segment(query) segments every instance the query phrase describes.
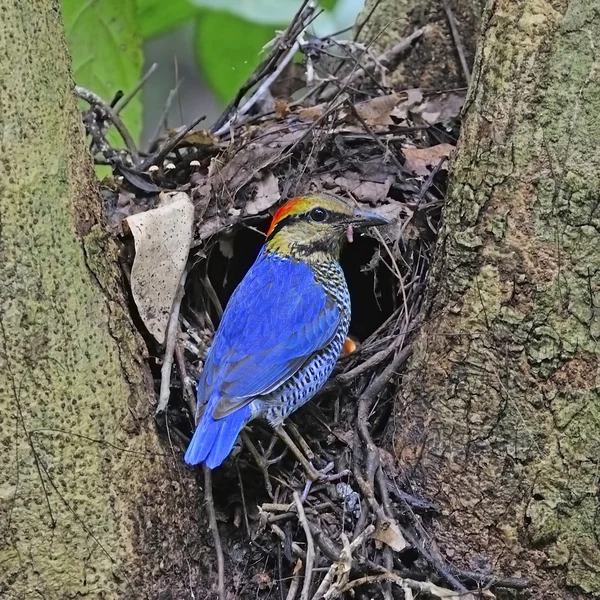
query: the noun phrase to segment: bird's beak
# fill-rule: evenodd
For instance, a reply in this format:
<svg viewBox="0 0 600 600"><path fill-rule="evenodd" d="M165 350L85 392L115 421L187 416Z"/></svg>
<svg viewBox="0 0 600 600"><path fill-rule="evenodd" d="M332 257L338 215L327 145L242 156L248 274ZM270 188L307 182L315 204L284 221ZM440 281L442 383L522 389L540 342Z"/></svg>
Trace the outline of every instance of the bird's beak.
<svg viewBox="0 0 600 600"><path fill-rule="evenodd" d="M366 228L374 226L380 226L390 223L389 219L386 218L373 212L360 210L356 209L351 219L350 223L353 227L360 228Z"/></svg>

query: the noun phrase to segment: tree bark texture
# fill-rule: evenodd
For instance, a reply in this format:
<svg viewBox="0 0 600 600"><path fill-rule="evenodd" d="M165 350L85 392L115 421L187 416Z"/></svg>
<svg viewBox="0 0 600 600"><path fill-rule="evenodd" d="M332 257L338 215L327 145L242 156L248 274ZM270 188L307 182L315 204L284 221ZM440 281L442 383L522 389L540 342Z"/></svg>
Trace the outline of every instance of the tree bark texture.
<svg viewBox="0 0 600 600"><path fill-rule="evenodd" d="M393 423L395 452L404 472L421 492L441 505L443 515L435 521L435 535L447 557L464 568L491 571L499 575L533 577L536 587L526 596L544 600L600 596L600 382L598 338L600 334L600 145L600 5L583 0L496 0L489 3L482 20L483 38L477 55L459 147L451 171L451 185L429 290L428 310Z"/></svg>
<svg viewBox="0 0 600 600"><path fill-rule="evenodd" d="M12 600L36 598L184 598L197 583L201 562L187 540L199 539L194 494L195 482L183 472L179 460L166 455L154 432L151 399L140 342L134 333L120 289L115 247L98 225L100 203L76 105L58 2L51 0L0 0L0 448L0 597Z"/></svg>
<svg viewBox="0 0 600 600"><path fill-rule="evenodd" d="M486 0L446 0L447 11L442 0L367 0L357 23L366 23L360 28L359 39L370 46L377 54L382 53L423 25L430 24L430 32L397 67L389 76L389 83L398 89L419 88L429 91L438 90L442 91L464 87L468 84L459 56L460 47L469 70L472 67L481 15ZM453 37L449 19L453 19L457 38Z"/></svg>

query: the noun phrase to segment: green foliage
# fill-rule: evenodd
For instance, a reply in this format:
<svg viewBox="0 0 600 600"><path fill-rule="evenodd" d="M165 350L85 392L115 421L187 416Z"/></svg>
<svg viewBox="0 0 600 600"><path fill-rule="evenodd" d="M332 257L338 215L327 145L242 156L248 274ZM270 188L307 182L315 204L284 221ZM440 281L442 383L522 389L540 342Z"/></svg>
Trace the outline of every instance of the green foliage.
<svg viewBox="0 0 600 600"><path fill-rule="evenodd" d="M146 39L159 36L178 27L187 21L193 20L199 12L199 8L188 0L138 0L138 4L140 25L140 32L143 38Z"/></svg>
<svg viewBox="0 0 600 600"><path fill-rule="evenodd" d="M74 78L77 84L89 89L110 102L120 89L126 93L132 90L140 80L143 61L136 4L135 0L62 0L62 10L68 45L72 57ZM142 123L142 111L141 98L138 96L131 101L122 113L122 117L135 139L139 139Z"/></svg>
<svg viewBox="0 0 600 600"><path fill-rule="evenodd" d="M284 30L302 4L302 0L61 0L68 44L72 56L75 82L110 101L120 89L128 94L141 79L143 62L142 41L157 37L176 29L187 23L195 23L194 53L209 86L223 103L230 101L261 60L261 52L266 44L275 37L276 30ZM326 11L311 26L317 34L330 33L341 28L352 21L363 0L319 0L318 5ZM121 116L135 139L139 140L142 124L141 95L137 95L122 112ZM109 137L111 142L121 144L114 131Z"/></svg>
<svg viewBox="0 0 600 600"><path fill-rule="evenodd" d="M193 4L202 8L215 10L227 12L242 18L249 22L257 24L265 24L278 25L282 23L286 24L290 22L302 4L302 0L188 0Z"/></svg>
<svg viewBox="0 0 600 600"><path fill-rule="evenodd" d="M274 38L276 27L272 25L263 25L256 23L250 23L244 19L229 12L207 11L198 16L195 39L195 46L197 59L209 84L222 102L226 103L230 101L241 86L261 61L260 53L264 46ZM286 25L280 25L278 29L284 29Z"/></svg>

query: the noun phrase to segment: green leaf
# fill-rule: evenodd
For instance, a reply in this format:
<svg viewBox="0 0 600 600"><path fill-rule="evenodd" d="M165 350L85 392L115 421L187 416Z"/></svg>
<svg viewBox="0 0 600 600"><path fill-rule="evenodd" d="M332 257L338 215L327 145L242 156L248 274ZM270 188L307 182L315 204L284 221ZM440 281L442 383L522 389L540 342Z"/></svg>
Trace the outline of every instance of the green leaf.
<svg viewBox="0 0 600 600"><path fill-rule="evenodd" d="M194 4L199 7L228 12L254 23L270 24L273 25L282 23L286 24L290 22L302 4L302 0L189 0Z"/></svg>
<svg viewBox="0 0 600 600"><path fill-rule="evenodd" d="M301 6L304 0L187 0L198 7L228 12L254 23L268 24L272 25L289 24ZM318 36L329 35L346 27L353 25L360 11L364 5L364 0L318 0L317 7L324 10L320 16L313 21L310 27L311 32Z"/></svg>
<svg viewBox="0 0 600 600"><path fill-rule="evenodd" d="M217 11L206 11L198 18L195 38L196 56L208 83L223 103L231 100L262 59L261 50L275 35L276 26L251 23L230 13Z"/></svg>
<svg viewBox="0 0 600 600"><path fill-rule="evenodd" d="M62 0L62 10L68 45L72 58L74 76L76 83L94 92L110 103L117 91L130 92L140 80L143 61L140 37L137 32L137 10L135 0ZM142 110L141 99L138 94L120 114L134 139L139 139L142 125ZM118 139L113 136L110 141Z"/></svg>
<svg viewBox="0 0 600 600"><path fill-rule="evenodd" d="M193 4L188 0L138 0L138 5L140 25L140 32L143 38L147 39L158 36L178 27L189 20L193 20L199 11L198 6Z"/></svg>

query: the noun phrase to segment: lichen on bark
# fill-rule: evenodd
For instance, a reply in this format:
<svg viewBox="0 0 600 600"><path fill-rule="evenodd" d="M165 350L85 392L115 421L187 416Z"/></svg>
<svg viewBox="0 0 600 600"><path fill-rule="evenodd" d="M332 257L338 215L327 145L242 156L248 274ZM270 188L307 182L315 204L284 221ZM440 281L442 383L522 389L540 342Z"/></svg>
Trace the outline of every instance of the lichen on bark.
<svg viewBox="0 0 600 600"><path fill-rule="evenodd" d="M359 38L378 54L387 50L418 28L427 24L430 28L428 35L419 43L408 58L401 60L399 65L389 76L389 83L398 89L417 87L426 90L444 91L465 86L467 82L457 54L456 43L451 34L448 19L443 3L439 0L367 0L363 10L357 21L358 27L364 22L359 33ZM456 24L460 43L470 68L474 56L481 15L486 0L448 0L449 7Z"/></svg>
<svg viewBox="0 0 600 600"><path fill-rule="evenodd" d="M600 94L600 14L596 4L581 1L498 0L490 3L483 17L483 39L477 59L458 151L451 173L451 186L431 280L426 324L418 337L412 368L397 406L396 452L402 466L413 475L424 493L437 499L444 511L435 528L446 551L468 568L487 568L499 573L534 577L533 598L580 598L585 591L600 596L598 464L600 453L600 398L597 296L600 289L599 180Z"/></svg>
<svg viewBox="0 0 600 600"><path fill-rule="evenodd" d="M0 0L0 448L0 596L9 600L29 598L157 598L163 588L180 597L200 580L200 560L191 559L186 535L201 538L194 509L194 478L178 469L178 456L167 456L154 431L151 400L142 348L132 327L122 295L114 244L99 227L100 202L76 104L57 0Z"/></svg>

